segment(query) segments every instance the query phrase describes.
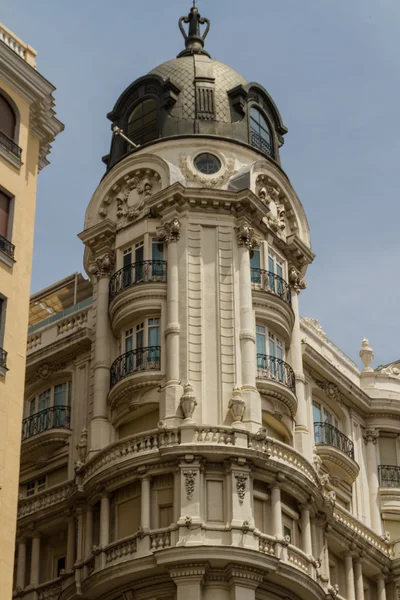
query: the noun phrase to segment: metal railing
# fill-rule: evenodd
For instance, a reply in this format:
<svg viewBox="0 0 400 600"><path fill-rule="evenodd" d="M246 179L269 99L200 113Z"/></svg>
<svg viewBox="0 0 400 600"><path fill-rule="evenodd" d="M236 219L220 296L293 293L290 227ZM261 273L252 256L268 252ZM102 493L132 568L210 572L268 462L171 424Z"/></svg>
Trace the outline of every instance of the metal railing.
<svg viewBox="0 0 400 600"><path fill-rule="evenodd" d="M254 130L252 128L251 133L251 144L252 146L257 148L269 156L272 157L274 156L273 149L272 145L258 133Z"/></svg>
<svg viewBox="0 0 400 600"><path fill-rule="evenodd" d="M22 423L22 441L47 430L60 428L65 429L70 429L70 424L71 408L68 406L54 406L40 411L24 419Z"/></svg>
<svg viewBox="0 0 400 600"><path fill-rule="evenodd" d="M257 354L257 377L268 379L272 379L278 381L290 389L295 394L295 376L291 367L281 359L274 356L261 354Z"/></svg>
<svg viewBox="0 0 400 600"><path fill-rule="evenodd" d="M4 368L5 370L7 367L7 352L3 349L0 346L0 367Z"/></svg>
<svg viewBox="0 0 400 600"><path fill-rule="evenodd" d="M393 465L379 465L378 467L380 487L400 488L400 467Z"/></svg>
<svg viewBox="0 0 400 600"><path fill-rule="evenodd" d="M254 288L267 292L275 294L291 305L291 292L289 284L284 279L272 272L256 268L251 267L251 282Z"/></svg>
<svg viewBox="0 0 400 600"><path fill-rule="evenodd" d="M115 273L110 280L109 294L110 300L111 300L122 290L133 285L143 283L158 282L165 283L167 280L167 263L164 261L140 261L124 267Z"/></svg>
<svg viewBox="0 0 400 600"><path fill-rule="evenodd" d="M111 367L110 374L110 389L123 378L131 374L144 371L156 370L160 370L161 356L161 346L151 346L130 351L122 355L115 360Z"/></svg>
<svg viewBox="0 0 400 600"><path fill-rule="evenodd" d="M349 438L330 423L322 422L314 422L314 439L316 445L327 445L335 447L354 460L354 444Z"/></svg>
<svg viewBox="0 0 400 600"><path fill-rule="evenodd" d="M19 159L21 159L21 157L22 149L10 138L4 133L0 130L0 145Z"/></svg>
<svg viewBox="0 0 400 600"><path fill-rule="evenodd" d="M14 256L15 246L5 238L4 237L0 235L0 251L4 252L6 254L14 260Z"/></svg>

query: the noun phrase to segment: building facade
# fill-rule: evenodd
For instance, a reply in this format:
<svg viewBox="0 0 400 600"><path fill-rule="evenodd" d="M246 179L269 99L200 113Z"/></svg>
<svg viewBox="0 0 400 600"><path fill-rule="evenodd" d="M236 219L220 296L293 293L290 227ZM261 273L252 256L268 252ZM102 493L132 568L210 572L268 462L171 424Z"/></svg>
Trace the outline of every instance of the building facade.
<svg viewBox="0 0 400 600"><path fill-rule="evenodd" d="M54 116L53 86L36 70L35 58L36 52L0 24L0 521L0 588L5 599L11 596L13 574L15 527L18 497L21 436L20 423L23 409L26 354L26 331L28 320L37 178L38 171L46 165L51 142L62 129L62 125Z"/></svg>
<svg viewBox="0 0 400 600"><path fill-rule="evenodd" d="M22 449L14 596L28 600L296 600L396 600L400 593L398 554L400 535L399 418L400 370L395 364L372 369L373 351L364 339L361 351L363 370L328 340L318 321L300 318L299 303L307 267L314 260L305 212L280 162L279 151L286 129L276 106L262 85L251 83L228 66L210 58L203 46L210 25L195 8L179 22L186 46L177 59L166 62L124 90L109 116L114 130L106 173L89 203L81 239L85 247L84 264L88 279L76 274L35 295L31 300Z"/></svg>

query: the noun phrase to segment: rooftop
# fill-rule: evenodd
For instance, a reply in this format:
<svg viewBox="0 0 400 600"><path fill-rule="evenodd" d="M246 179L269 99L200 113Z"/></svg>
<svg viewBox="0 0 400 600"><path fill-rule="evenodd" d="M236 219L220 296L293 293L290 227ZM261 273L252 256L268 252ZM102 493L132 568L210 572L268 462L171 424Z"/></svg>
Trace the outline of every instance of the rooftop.
<svg viewBox="0 0 400 600"><path fill-rule="evenodd" d="M17 55L34 68L36 68L36 60L37 52L30 46L26 44L12 32L0 22L0 41L2 42L14 51Z"/></svg>

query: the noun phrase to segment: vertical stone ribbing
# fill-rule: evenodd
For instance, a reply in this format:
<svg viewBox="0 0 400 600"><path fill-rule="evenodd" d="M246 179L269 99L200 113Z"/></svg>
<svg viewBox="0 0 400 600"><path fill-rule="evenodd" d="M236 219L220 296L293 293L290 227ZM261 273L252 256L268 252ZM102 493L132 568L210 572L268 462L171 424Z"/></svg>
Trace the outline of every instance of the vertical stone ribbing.
<svg viewBox="0 0 400 600"><path fill-rule="evenodd" d="M202 302L201 279L201 225L189 224L188 227L187 245L188 253L188 332L189 380L195 382L202 382Z"/></svg>

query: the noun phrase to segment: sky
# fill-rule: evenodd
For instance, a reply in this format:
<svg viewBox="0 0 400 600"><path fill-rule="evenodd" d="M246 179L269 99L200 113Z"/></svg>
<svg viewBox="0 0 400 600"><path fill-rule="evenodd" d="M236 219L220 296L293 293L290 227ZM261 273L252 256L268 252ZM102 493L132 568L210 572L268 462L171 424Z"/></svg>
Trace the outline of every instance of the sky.
<svg viewBox="0 0 400 600"><path fill-rule="evenodd" d="M362 338L367 337L375 353L374 367L400 358L398 345L400 280L398 259L400 211L398 183L400 131L400 2L396 0L198 0L199 11L212 21L206 47L213 57L232 66L249 80L261 82L273 97L289 130L281 154L282 164L305 208L311 231L312 246L317 258L307 271L308 288L300 296L301 315L317 318L331 340L360 364L358 356ZM159 64L175 57L184 45L176 21L190 10L191 0L113 0L0 0L0 21L38 51L38 70L58 88L55 94L57 115L66 127L56 140L50 157L51 164L39 175L32 287L33 293L72 273L83 270L83 246L76 234L82 231L86 207L105 170L101 157L109 152L111 136L110 123L105 117L121 93L130 83Z"/></svg>

